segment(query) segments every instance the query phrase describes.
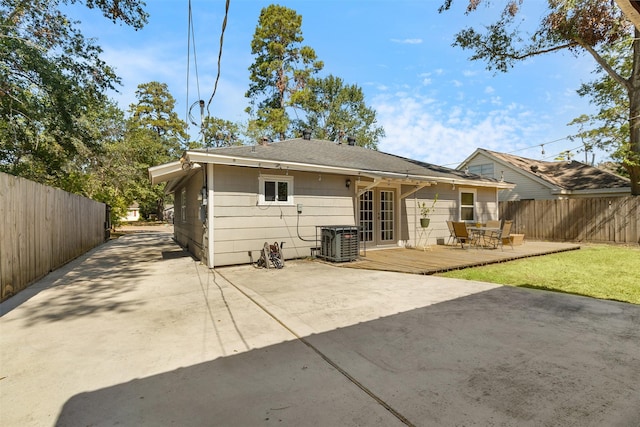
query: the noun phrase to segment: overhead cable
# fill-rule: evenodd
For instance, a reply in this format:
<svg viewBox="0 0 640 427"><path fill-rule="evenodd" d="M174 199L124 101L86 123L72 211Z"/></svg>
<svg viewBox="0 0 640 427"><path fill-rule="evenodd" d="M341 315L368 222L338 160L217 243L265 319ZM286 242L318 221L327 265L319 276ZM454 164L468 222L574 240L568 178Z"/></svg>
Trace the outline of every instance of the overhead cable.
<svg viewBox="0 0 640 427"><path fill-rule="evenodd" d="M217 74L214 86L213 92L207 104L207 115L210 115L209 111L209 107L212 102L214 97L216 93L221 71L221 60L223 49L224 33L226 28L229 8L230 0L226 0L225 11L225 15L223 21L220 39L220 44L217 65Z"/></svg>

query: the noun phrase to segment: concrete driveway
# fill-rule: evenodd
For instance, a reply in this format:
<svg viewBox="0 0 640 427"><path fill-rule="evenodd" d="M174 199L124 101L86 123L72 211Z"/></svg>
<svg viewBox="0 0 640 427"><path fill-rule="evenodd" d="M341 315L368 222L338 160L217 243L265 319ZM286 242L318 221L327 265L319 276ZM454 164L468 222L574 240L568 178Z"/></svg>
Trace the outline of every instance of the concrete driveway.
<svg viewBox="0 0 640 427"><path fill-rule="evenodd" d="M348 269L307 261L289 262L283 270L258 270L246 265L209 271L187 256L166 233L138 233L112 241L60 269L0 306L0 426L159 425L251 425L390 426L394 425L447 426L636 426L640 424L640 306L560 294L433 277Z"/></svg>

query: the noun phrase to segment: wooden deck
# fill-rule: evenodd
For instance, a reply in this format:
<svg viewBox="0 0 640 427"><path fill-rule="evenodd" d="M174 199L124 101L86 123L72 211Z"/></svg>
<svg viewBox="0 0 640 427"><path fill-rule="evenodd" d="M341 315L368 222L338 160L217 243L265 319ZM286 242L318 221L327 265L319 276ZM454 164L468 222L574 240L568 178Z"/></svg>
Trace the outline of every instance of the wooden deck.
<svg viewBox="0 0 640 427"><path fill-rule="evenodd" d="M340 267L390 271L428 275L453 270L504 262L524 258L580 249L579 244L550 242L527 241L522 245L516 245L513 249L509 246L505 246L504 250L496 249L466 248L462 249L460 245L456 246L433 245L425 249L416 249L396 248L367 250L366 254L361 250L360 257L357 261L338 264Z"/></svg>

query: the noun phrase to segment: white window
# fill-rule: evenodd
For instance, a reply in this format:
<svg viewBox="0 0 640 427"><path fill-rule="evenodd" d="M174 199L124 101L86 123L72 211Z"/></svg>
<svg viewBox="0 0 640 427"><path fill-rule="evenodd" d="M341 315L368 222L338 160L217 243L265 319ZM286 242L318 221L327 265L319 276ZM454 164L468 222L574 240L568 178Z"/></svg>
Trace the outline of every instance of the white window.
<svg viewBox="0 0 640 427"><path fill-rule="evenodd" d="M475 189L461 189L460 192L460 221L475 221L476 217L475 207L476 199L477 194Z"/></svg>
<svg viewBox="0 0 640 427"><path fill-rule="evenodd" d="M293 177L289 176L260 175L259 180L259 205L270 204L293 205Z"/></svg>
<svg viewBox="0 0 640 427"><path fill-rule="evenodd" d="M495 178L494 173L494 163L486 163L488 164L473 165L468 167L469 174L470 173L479 175L483 177Z"/></svg>

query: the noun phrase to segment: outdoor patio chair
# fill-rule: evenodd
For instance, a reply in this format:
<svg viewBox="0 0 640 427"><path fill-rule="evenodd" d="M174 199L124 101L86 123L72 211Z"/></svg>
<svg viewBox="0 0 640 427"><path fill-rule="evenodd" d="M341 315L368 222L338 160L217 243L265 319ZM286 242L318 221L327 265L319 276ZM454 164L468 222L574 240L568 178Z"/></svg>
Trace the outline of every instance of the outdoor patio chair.
<svg viewBox="0 0 640 427"><path fill-rule="evenodd" d="M454 244L455 243L457 243L457 240L453 226L453 221L446 221L449 231L450 234L449 237L447 241L447 244L448 246L453 239Z"/></svg>
<svg viewBox="0 0 640 427"><path fill-rule="evenodd" d="M464 249L464 243L472 244L472 239L468 232L467 228L466 223L462 222L452 222L455 237L454 237L456 241L460 243L462 248Z"/></svg>
<svg viewBox="0 0 640 427"><path fill-rule="evenodd" d="M488 237L489 244L496 248L500 246L503 251L504 249L504 243L508 243L513 250L513 243L510 234L512 224L512 220L505 220L503 225L501 229L497 232L492 232Z"/></svg>
<svg viewBox="0 0 640 427"><path fill-rule="evenodd" d="M500 228L501 226L501 221L499 220L488 220L486 224L486 227L491 228Z"/></svg>

